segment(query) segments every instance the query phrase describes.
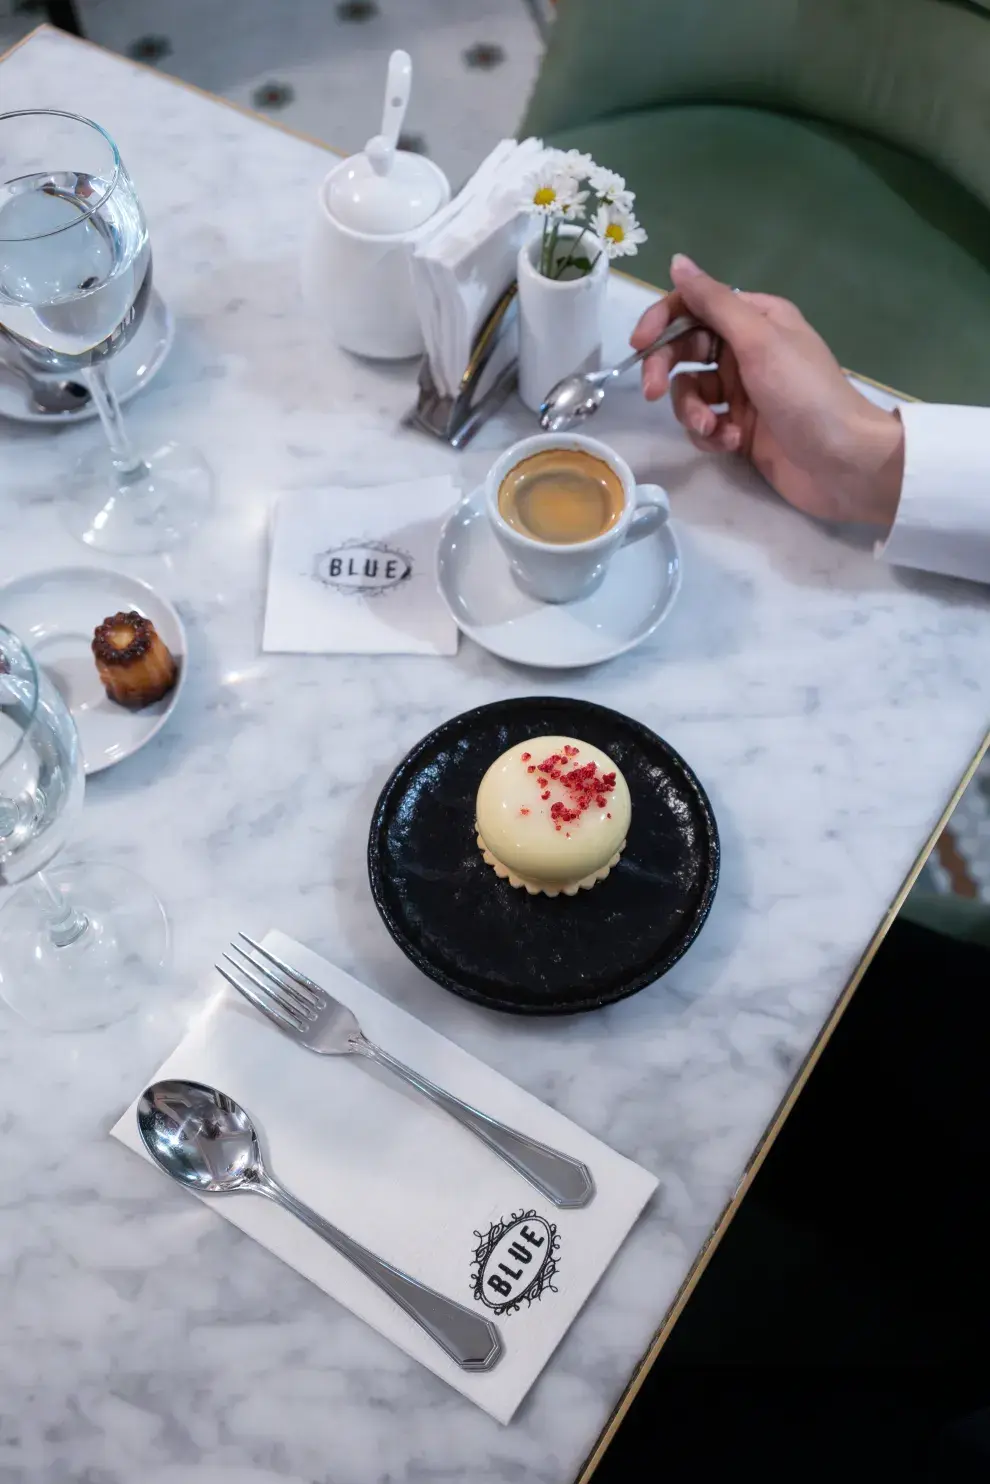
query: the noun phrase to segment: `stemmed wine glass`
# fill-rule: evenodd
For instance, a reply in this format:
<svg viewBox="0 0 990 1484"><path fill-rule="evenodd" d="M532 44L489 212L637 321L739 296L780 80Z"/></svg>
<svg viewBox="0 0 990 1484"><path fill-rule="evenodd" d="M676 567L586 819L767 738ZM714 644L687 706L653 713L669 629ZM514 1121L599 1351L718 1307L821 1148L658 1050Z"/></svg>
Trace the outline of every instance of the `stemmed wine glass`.
<svg viewBox="0 0 990 1484"><path fill-rule="evenodd" d="M80 813L84 792L84 768L75 724L60 693L36 665L26 646L10 631L0 625L0 995L22 1018L48 1029L83 1029L108 1024L133 1009L158 977L168 958L169 936L164 910L146 883L129 871L105 865L50 866ZM25 882L6 899L3 888Z"/></svg>
<svg viewBox="0 0 990 1484"><path fill-rule="evenodd" d="M134 188L112 139L97 123L72 113L48 109L0 113L0 341L8 339L34 374L83 381L91 394L110 444L110 460L102 450L80 462L65 514L70 530L89 546L108 552L137 555L165 550L182 540L210 513L213 481L200 453L168 441L142 454L133 448L125 431L118 400L107 378L107 360L132 338L142 319L152 286L152 258L147 226Z"/></svg>

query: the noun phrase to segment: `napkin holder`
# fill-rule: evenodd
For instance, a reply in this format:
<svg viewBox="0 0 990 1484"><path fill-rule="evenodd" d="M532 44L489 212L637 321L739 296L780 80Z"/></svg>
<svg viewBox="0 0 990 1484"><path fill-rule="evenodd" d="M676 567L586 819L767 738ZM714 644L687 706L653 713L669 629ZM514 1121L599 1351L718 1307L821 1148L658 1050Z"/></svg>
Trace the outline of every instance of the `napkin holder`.
<svg viewBox="0 0 990 1484"><path fill-rule="evenodd" d="M455 450L465 448L480 427L497 411L517 385L518 358L514 356L501 369L484 392L480 392L480 384L494 353L517 314L517 285L514 280L504 291L485 320L474 342L469 360L455 396L441 394L434 381L428 357L422 360L418 379L419 393L416 405L405 418L405 424L445 441Z"/></svg>

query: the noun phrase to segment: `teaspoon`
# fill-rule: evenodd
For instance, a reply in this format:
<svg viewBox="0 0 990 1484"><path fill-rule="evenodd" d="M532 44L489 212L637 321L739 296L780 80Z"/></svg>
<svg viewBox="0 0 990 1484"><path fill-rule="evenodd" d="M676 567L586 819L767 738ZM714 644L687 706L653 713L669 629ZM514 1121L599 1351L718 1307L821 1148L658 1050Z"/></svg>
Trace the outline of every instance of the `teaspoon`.
<svg viewBox="0 0 990 1484"><path fill-rule="evenodd" d="M593 415L604 400L606 386L611 380L616 379L654 352L700 326L701 322L691 316L683 315L674 319L656 340L643 350L634 353L615 366L602 370L567 376L555 385L541 405L539 416L541 427L550 432L565 431Z"/></svg>
<svg viewBox="0 0 990 1484"><path fill-rule="evenodd" d="M138 1102L137 1117L141 1138L155 1162L174 1179L200 1193L221 1194L236 1191L255 1192L289 1211L352 1263L415 1320L461 1368L470 1371L489 1371L504 1353L499 1331L491 1321L448 1299L379 1258L306 1206L276 1181L264 1166L258 1138L248 1114L231 1098L212 1088L192 1081L167 1080L147 1088Z"/></svg>
<svg viewBox="0 0 990 1484"><path fill-rule="evenodd" d="M6 370L26 386L30 397L30 410L36 413L56 416L77 411L89 403L91 394L86 386L76 380L48 380L33 376L28 370L0 356L0 370Z"/></svg>
<svg viewBox="0 0 990 1484"><path fill-rule="evenodd" d="M87 387L77 381L61 381L49 383L25 378L28 382L32 398L32 411L52 415L75 412L89 403L91 395Z"/></svg>
<svg viewBox="0 0 990 1484"><path fill-rule="evenodd" d="M74 412L87 404L92 399L88 387L78 380L58 379L51 373L56 362L51 359L42 359L39 363L31 364L28 349L0 325L0 342L11 347L10 353L0 353L0 370L7 370L25 384L31 397L30 410L39 414L57 415Z"/></svg>

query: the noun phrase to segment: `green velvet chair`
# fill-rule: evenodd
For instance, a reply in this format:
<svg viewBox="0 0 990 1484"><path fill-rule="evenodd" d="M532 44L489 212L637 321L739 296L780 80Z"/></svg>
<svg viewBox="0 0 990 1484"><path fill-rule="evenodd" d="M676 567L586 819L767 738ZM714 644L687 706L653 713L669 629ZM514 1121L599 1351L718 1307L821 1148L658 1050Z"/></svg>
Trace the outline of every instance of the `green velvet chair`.
<svg viewBox="0 0 990 1484"><path fill-rule="evenodd" d="M627 266L637 275L665 285L670 253L684 250L727 281L792 297L831 344L844 364L925 399L990 404L990 10L964 0L561 0L549 50L522 128L558 144L578 147L627 177L650 242Z"/></svg>

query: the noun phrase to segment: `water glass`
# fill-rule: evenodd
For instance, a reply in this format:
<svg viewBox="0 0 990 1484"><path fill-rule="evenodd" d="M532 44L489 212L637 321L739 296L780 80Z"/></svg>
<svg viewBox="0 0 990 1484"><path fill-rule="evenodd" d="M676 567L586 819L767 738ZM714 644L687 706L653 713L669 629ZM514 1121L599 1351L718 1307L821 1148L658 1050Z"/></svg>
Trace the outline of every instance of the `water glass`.
<svg viewBox="0 0 990 1484"><path fill-rule="evenodd" d="M185 539L208 515L212 505L212 479L200 453L165 440L152 451L137 452L126 433L117 396L107 378L107 362L139 328L152 288L152 254L147 224L136 192L113 140L97 123L72 113L48 109L0 113L0 339L13 343L27 367L39 375L83 382L91 394L111 446L80 461L63 513L70 528L87 546L107 552L138 555L166 550Z"/></svg>
<svg viewBox="0 0 990 1484"><path fill-rule="evenodd" d="M145 882L131 871L108 865L62 865L55 860L81 811L84 794L84 767L75 723L61 694L37 666L25 645L10 631L0 625L0 995L22 1018L47 1029L84 1029L108 1024L142 1004L168 960L169 932L163 908Z"/></svg>

